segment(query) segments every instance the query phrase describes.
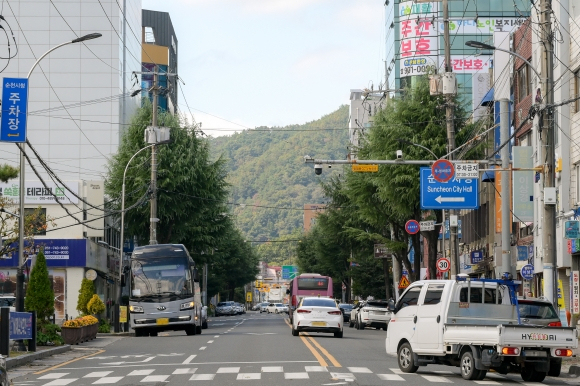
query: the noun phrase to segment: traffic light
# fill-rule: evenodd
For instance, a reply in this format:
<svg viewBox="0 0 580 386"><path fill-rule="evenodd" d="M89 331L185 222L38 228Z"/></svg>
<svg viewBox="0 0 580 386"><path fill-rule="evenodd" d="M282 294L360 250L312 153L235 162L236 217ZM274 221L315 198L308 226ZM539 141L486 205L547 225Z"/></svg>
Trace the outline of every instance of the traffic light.
<svg viewBox="0 0 580 386"><path fill-rule="evenodd" d="M258 288L262 288L262 281L260 280L256 280L255 283L255 287Z"/></svg>

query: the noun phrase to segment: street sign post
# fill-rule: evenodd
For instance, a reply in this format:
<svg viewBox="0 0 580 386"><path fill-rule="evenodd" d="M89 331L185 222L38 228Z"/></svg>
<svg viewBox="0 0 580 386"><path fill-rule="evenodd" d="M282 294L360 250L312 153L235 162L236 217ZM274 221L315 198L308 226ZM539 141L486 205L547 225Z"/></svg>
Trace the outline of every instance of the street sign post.
<svg viewBox="0 0 580 386"><path fill-rule="evenodd" d="M280 277L284 280L292 279L296 276L298 275L298 267L296 266L282 266L282 277Z"/></svg>
<svg viewBox="0 0 580 386"><path fill-rule="evenodd" d="M442 272L442 273L446 272L450 270L451 266L450 260L447 258L439 258L436 263L438 271Z"/></svg>
<svg viewBox="0 0 580 386"><path fill-rule="evenodd" d="M526 264L528 265L525 265L521 268L520 273L523 278L527 280L532 280L534 276L534 266L530 264Z"/></svg>
<svg viewBox="0 0 580 386"><path fill-rule="evenodd" d="M25 142L26 138L28 87L28 78L3 78L2 89L2 115L0 123L0 141L18 143Z"/></svg>
<svg viewBox="0 0 580 386"><path fill-rule="evenodd" d="M446 183L441 183L436 180L429 168L421 168L420 173L420 193L421 209L475 209L479 208L479 179L454 179Z"/></svg>
<svg viewBox="0 0 580 386"><path fill-rule="evenodd" d="M471 164L455 164L455 179L463 179L467 178L472 179L479 179L479 164L475 163Z"/></svg>
<svg viewBox="0 0 580 386"><path fill-rule="evenodd" d="M374 258L391 258L392 256L392 251L391 251L383 244L374 244Z"/></svg>
<svg viewBox="0 0 580 386"><path fill-rule="evenodd" d="M410 234L415 234L419 232L420 228L420 227L419 223L415 220L408 220L405 225L405 230Z"/></svg>
<svg viewBox="0 0 580 386"><path fill-rule="evenodd" d="M455 172L453 163L449 161L444 159L440 159L433 163L431 168L431 172L436 181L443 183L450 181L454 176Z"/></svg>
<svg viewBox="0 0 580 386"><path fill-rule="evenodd" d="M410 283L406 276L402 276L399 282L398 287L400 289L404 289L408 287Z"/></svg>
<svg viewBox="0 0 580 386"><path fill-rule="evenodd" d="M431 220L432 221L424 221L420 222L420 230L423 231L430 231L435 229L435 221Z"/></svg>

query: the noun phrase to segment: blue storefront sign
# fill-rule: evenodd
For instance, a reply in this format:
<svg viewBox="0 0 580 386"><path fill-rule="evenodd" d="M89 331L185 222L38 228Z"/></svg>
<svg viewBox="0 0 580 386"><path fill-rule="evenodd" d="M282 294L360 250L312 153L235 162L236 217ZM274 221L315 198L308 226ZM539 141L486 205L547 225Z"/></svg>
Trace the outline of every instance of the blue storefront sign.
<svg viewBox="0 0 580 386"><path fill-rule="evenodd" d="M42 247L48 267L85 267L87 264L87 239L36 239L34 242L34 253L38 254ZM18 267L18 248L17 243L14 244L16 250L10 254L0 257L0 267Z"/></svg>
<svg viewBox="0 0 580 386"><path fill-rule="evenodd" d="M28 78L8 78L4 77L2 87L2 115L0 123L0 141L9 142L26 142L27 109L28 89Z"/></svg>
<svg viewBox="0 0 580 386"><path fill-rule="evenodd" d="M525 265L521 268L520 273L523 278L527 280L532 280L534 275L534 267L535 266L529 264Z"/></svg>
<svg viewBox="0 0 580 386"><path fill-rule="evenodd" d="M32 339L32 313L24 312L10 312L9 321L9 339L16 340L28 339Z"/></svg>
<svg viewBox="0 0 580 386"><path fill-rule="evenodd" d="M565 221L565 239L576 239L580 238L580 221L575 220L571 220L569 221Z"/></svg>
<svg viewBox="0 0 580 386"><path fill-rule="evenodd" d="M471 264L477 264L483 261L484 259L482 250L478 250L470 252Z"/></svg>
<svg viewBox="0 0 580 386"><path fill-rule="evenodd" d="M517 249L517 261L528 261L528 257L529 253L528 250L528 246L518 246Z"/></svg>

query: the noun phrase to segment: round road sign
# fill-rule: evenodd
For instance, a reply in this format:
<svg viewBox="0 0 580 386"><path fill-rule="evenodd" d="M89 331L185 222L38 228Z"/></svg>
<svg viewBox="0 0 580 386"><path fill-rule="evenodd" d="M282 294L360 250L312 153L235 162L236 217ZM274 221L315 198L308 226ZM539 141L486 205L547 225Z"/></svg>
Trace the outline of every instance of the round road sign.
<svg viewBox="0 0 580 386"><path fill-rule="evenodd" d="M410 234L415 234L419 232L420 228L420 223L415 220L408 220L405 225L405 230Z"/></svg>
<svg viewBox="0 0 580 386"><path fill-rule="evenodd" d="M437 260L437 267L438 271L442 272L446 272L450 270L450 260L446 258L441 258Z"/></svg>
<svg viewBox="0 0 580 386"><path fill-rule="evenodd" d="M440 159L435 162L432 166L431 170L433 176L436 181L443 183L450 181L453 177L455 173L454 166L449 160Z"/></svg>
<svg viewBox="0 0 580 386"><path fill-rule="evenodd" d="M525 265L521 268L520 273L523 278L527 280L532 280L534 276L534 267L535 266L529 264Z"/></svg>

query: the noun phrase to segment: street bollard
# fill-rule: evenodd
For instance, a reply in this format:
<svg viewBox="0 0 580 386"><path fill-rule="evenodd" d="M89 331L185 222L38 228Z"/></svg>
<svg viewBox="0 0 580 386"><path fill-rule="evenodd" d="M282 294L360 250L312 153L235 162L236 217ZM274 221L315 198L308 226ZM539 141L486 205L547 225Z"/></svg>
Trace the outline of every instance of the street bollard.
<svg viewBox="0 0 580 386"><path fill-rule="evenodd" d="M0 354L8 358L10 352L9 341L9 336L10 332L9 325L9 321L10 307L2 307L0 310Z"/></svg>
<svg viewBox="0 0 580 386"><path fill-rule="evenodd" d="M31 352L36 352L37 348L37 318L36 311L32 311L32 327L31 325L32 333L32 338L28 340L28 350Z"/></svg>

